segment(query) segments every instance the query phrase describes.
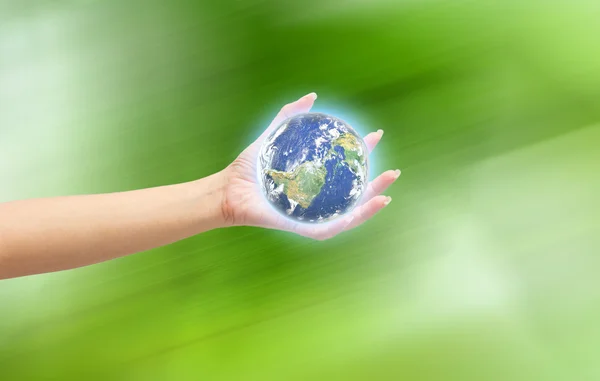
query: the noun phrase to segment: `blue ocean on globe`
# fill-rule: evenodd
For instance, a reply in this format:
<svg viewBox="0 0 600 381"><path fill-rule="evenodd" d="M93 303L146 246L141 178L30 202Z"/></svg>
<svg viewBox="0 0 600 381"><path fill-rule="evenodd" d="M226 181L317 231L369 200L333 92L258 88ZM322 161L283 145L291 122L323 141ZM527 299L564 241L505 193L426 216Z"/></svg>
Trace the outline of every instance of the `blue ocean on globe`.
<svg viewBox="0 0 600 381"><path fill-rule="evenodd" d="M365 143L352 127L340 119L323 113L305 113L287 119L267 137L261 148L258 160L258 167L261 186L268 201L281 213L296 220L306 222L323 222L331 220L352 210L364 192L368 180L367 149Z"/></svg>

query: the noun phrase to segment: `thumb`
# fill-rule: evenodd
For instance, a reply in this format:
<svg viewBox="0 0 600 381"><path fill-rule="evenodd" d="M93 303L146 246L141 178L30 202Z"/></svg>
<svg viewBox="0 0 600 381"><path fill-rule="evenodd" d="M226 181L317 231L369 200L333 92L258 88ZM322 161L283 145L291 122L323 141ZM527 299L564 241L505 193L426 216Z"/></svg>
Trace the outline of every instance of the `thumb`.
<svg viewBox="0 0 600 381"><path fill-rule="evenodd" d="M261 135L259 139L261 141L263 140L279 126L282 122L291 117L298 114L309 112L317 98L317 93L312 92L297 100L284 106L279 112L266 130Z"/></svg>

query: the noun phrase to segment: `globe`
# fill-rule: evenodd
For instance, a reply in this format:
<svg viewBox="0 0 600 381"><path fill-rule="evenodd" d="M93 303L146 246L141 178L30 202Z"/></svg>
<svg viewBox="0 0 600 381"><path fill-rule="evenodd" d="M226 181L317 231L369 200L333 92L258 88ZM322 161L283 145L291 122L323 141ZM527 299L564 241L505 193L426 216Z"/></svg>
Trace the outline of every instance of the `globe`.
<svg viewBox="0 0 600 381"><path fill-rule="evenodd" d="M316 223L329 221L352 210L364 192L368 180L367 149L365 143L352 127L341 119L322 113L304 113L287 119L268 136L261 147L258 160L258 169L261 187L268 201L279 212L297 221Z"/></svg>

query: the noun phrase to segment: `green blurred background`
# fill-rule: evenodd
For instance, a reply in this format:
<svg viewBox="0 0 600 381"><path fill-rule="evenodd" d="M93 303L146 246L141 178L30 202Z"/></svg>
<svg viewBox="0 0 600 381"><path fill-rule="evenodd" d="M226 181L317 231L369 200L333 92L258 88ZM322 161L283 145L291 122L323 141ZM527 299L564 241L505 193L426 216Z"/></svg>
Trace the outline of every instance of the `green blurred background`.
<svg viewBox="0 0 600 381"><path fill-rule="evenodd" d="M363 134L382 127L386 135L373 155L376 170L401 168L404 174L389 192L395 200L371 222L326 242L315 242L284 233L252 228L234 228L212 231L163 248L82 269L0 282L0 380L512 380L600 380L600 301L600 3L593 1L308 0L304 1L0 0L0 201L46 196L126 190L192 180L222 169L263 130L282 105L314 90L319 94L316 110L331 112L351 122Z"/></svg>

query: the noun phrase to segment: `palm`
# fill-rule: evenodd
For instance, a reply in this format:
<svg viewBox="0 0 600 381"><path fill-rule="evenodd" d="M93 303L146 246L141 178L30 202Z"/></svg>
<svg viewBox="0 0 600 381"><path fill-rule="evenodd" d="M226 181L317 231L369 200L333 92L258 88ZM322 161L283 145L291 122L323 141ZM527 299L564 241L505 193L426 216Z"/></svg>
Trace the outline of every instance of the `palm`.
<svg viewBox="0 0 600 381"><path fill-rule="evenodd" d="M269 127L258 139L242 152L227 169L227 185L225 191L224 209L227 220L233 225L248 225L290 231L301 235L320 240L330 238L343 231L359 225L371 217L389 203L390 198L378 195L395 181L399 174L398 170L385 172L370 183L360 205L348 216L323 224L310 224L294 222L274 211L263 195L258 182L257 169L257 159L262 142L271 131L287 118L299 113L308 112L316 99L316 95L309 94L296 102L286 105L275 118ZM382 131L369 134L364 138L370 152L381 139Z"/></svg>
<svg viewBox="0 0 600 381"><path fill-rule="evenodd" d="M271 210L265 199L261 194L257 178L256 160L260 146L257 141L243 151L229 167L228 184L225 197L227 201L230 212L229 214L230 222L235 225L248 225L259 226L269 228L280 228L279 224L281 224L285 222L280 215Z"/></svg>

